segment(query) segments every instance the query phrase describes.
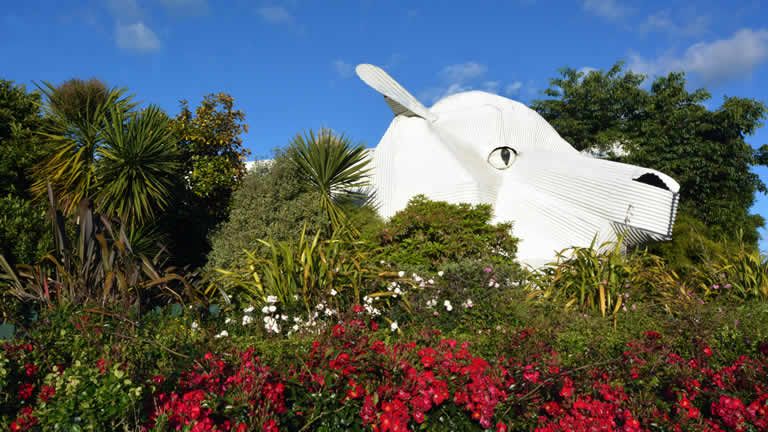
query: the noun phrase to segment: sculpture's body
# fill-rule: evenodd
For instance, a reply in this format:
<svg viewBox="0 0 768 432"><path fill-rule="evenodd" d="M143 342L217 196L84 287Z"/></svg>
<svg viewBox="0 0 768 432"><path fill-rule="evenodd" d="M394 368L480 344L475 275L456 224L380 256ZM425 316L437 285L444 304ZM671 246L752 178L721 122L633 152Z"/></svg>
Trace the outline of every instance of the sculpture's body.
<svg viewBox="0 0 768 432"><path fill-rule="evenodd" d="M588 157L575 150L538 114L524 105L500 96L477 91L461 93L444 98L428 110L383 71L372 65L358 65L357 71L362 80L383 94L396 116L373 154L373 180L381 215L387 217L404 208L411 197L422 193L431 199L451 202L488 203L494 205L495 221L514 221L514 235L520 238L518 258L528 264L539 265L552 260L556 252L571 246L588 246L596 235L598 243L617 239L618 233L626 233L624 243L629 246L652 240L669 239L676 212L679 186L673 179L655 170Z"/></svg>

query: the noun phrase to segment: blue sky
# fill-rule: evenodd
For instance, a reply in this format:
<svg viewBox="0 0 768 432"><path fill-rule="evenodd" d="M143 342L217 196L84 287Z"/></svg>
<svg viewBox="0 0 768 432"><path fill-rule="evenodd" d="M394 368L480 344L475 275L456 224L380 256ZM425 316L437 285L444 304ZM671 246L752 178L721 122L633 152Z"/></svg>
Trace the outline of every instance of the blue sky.
<svg viewBox="0 0 768 432"><path fill-rule="evenodd" d="M407 2L365 0L356 2L264 1L160 0L48 1L7 2L0 15L0 77L28 85L44 80L57 83L73 77L100 77L112 85L126 86L144 102L157 104L173 115L178 111L178 100L187 99L195 107L204 94L223 91L234 95L237 107L245 112L250 130L244 140L254 157L268 156L271 148L285 146L298 131L328 126L375 147L391 120L391 113L381 97L356 78L353 67L360 62L379 64L429 107L440 96L468 89L483 89L525 102L537 98L560 67L607 69L622 58L633 71L656 76L679 70L687 73L690 88L706 87L713 96L707 107L717 108L725 95L768 100L768 11L757 1L650 1L602 0L544 1L540 0ZM768 142L768 126L747 140L755 147ZM761 195L753 211L768 217L768 199ZM768 168L755 171L768 183ZM768 249L768 232L763 231L762 249Z"/></svg>

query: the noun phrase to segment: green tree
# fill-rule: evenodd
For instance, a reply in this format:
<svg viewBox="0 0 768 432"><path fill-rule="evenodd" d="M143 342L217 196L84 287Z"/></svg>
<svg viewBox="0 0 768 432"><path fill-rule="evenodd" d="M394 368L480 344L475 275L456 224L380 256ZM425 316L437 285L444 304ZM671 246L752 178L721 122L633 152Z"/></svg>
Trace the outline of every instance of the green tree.
<svg viewBox="0 0 768 432"><path fill-rule="evenodd" d="M133 106L130 102L131 96L125 97L126 89L117 87L106 90L106 95L93 91L100 95L98 103L92 103L90 96L72 96L78 94L65 83L58 87L44 81L40 89L45 98L43 106L44 113L50 121L40 134L45 144L46 157L34 167L36 179L30 190L41 200L47 195L47 184L50 183L62 209L67 214L73 213L82 199L96 199L99 191L96 169L99 149L107 145L104 132L110 120L110 116L115 112L125 115ZM87 105L78 110L75 105L75 101L84 101Z"/></svg>
<svg viewBox="0 0 768 432"><path fill-rule="evenodd" d="M747 241L757 242L757 229L765 223L761 216L748 214L758 192L766 193L766 186L749 168L768 163L768 144L756 151L744 140L761 126L766 114L765 102L747 98L725 97L721 107L711 111L702 104L712 96L704 89L688 92L684 73L674 73L655 79L648 91L642 87L646 76L623 70L625 63L619 62L607 71L592 71L586 75L571 68L560 69L560 76L549 80L549 88L543 93L551 98L533 101L532 106L569 142L578 150L595 149L609 152L618 144L629 153L625 155L613 155L616 160L659 170L675 178L681 186L681 211L703 222L712 229L713 235L733 238L742 229Z"/></svg>
<svg viewBox="0 0 768 432"><path fill-rule="evenodd" d="M343 135L336 135L331 129L321 129L317 136L310 130L309 134L304 136L297 134L287 151L287 155L299 169L300 177L307 189L317 193L319 206L325 211L335 230L344 230L355 235L359 234L356 228L350 224L341 204L356 201L365 204L367 199L363 189L369 186L367 179L370 171L368 167L370 161L363 143L353 144L350 139Z"/></svg>
<svg viewBox="0 0 768 432"><path fill-rule="evenodd" d="M186 100L181 101L181 111L170 123L178 139L177 143L183 165L182 169L187 177L188 189L198 197L218 222L226 216L231 195L240 183L246 172L244 163L250 152L242 146L241 134L248 131L248 126L244 123L245 115L242 111L234 109L234 98L226 93L204 95L202 103L192 113Z"/></svg>
<svg viewBox="0 0 768 432"><path fill-rule="evenodd" d="M156 106L149 107L124 119L122 113L113 107L112 117L114 121L107 126L105 133L105 141L109 144L99 149L98 181L101 186L102 207L107 214L115 214L132 226L140 226L155 218L156 210L166 208L169 202L174 178L179 167L178 154L175 147L175 137L170 129L168 117Z"/></svg>
<svg viewBox="0 0 768 432"><path fill-rule="evenodd" d="M27 189L33 184L28 170L43 157L41 142L36 133L44 126L45 120L41 115L39 105L42 96L36 92L28 93L23 85L14 85L13 81L0 80L0 253L12 264L23 262L36 262L51 246L45 235L49 227L45 220L45 207L31 202Z"/></svg>
<svg viewBox="0 0 768 432"><path fill-rule="evenodd" d="M49 182L64 212L71 214L83 200L94 200L98 211L121 218L124 224L136 229L154 218L157 211L168 206L173 176L177 174L178 156L168 118L158 107L152 106L140 111L134 111L135 104L130 102L132 96L125 96L126 88L108 88L97 79L88 82L68 81L57 88L45 82L42 91L46 97L44 108L51 124L41 133L47 146L48 155L35 168L37 178L31 189L39 196L44 196Z"/></svg>
<svg viewBox="0 0 768 432"><path fill-rule="evenodd" d="M0 80L0 197L11 193L22 197L31 184L31 180L27 172L30 167L39 161L42 155L41 144L35 133L39 131L45 122L40 112L39 104L41 99L40 94L36 92L28 93L23 85L19 86L14 85L12 81Z"/></svg>
<svg viewBox="0 0 768 432"><path fill-rule="evenodd" d="M58 114L74 123L80 118L94 118L100 106L109 96L110 90L105 82L97 78L92 78L85 81L77 78L73 78L58 85L54 93L50 94L49 102Z"/></svg>
<svg viewBox="0 0 768 432"><path fill-rule="evenodd" d="M324 210L317 205L319 197L317 192L308 192L301 181L299 169L283 152L277 150L271 162L254 167L246 176L243 183L234 193L228 218L210 237L212 249L208 256L207 269L222 268L227 269L238 266L245 257L243 251L252 251L259 246L259 239L274 241L298 241L303 228L306 227L306 234L310 239L319 232L324 238L330 230L330 223Z"/></svg>
<svg viewBox="0 0 768 432"><path fill-rule="evenodd" d="M241 134L248 131L243 111L234 109L234 97L224 93L204 95L202 103L192 112L187 101L181 101L181 112L171 120L171 126L177 138L177 148L180 154L181 165L174 188L174 202L162 220L162 230L169 234L175 263L197 267L203 264L210 249L209 234L228 217L232 194L241 183L246 172L245 161L250 152L243 147Z"/></svg>

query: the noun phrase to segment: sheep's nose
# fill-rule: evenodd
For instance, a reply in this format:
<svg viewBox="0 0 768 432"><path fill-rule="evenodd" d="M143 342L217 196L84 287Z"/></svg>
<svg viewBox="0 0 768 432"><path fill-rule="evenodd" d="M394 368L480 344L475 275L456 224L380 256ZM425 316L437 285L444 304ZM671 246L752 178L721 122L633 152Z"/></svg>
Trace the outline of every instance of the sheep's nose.
<svg viewBox="0 0 768 432"><path fill-rule="evenodd" d="M670 189L659 176L653 173L646 173L632 180L635 181L656 187L666 190L670 190Z"/></svg>

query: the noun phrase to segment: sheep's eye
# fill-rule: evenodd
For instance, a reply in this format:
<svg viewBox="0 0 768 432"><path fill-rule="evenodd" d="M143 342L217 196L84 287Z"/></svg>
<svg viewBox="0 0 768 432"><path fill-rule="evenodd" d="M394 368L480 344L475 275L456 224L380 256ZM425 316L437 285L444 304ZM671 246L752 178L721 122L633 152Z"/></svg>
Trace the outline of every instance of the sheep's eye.
<svg viewBox="0 0 768 432"><path fill-rule="evenodd" d="M502 170L510 167L515 160L517 153L515 150L510 147L505 146L503 147L499 147L493 150L488 157L488 161L490 165L497 169Z"/></svg>

